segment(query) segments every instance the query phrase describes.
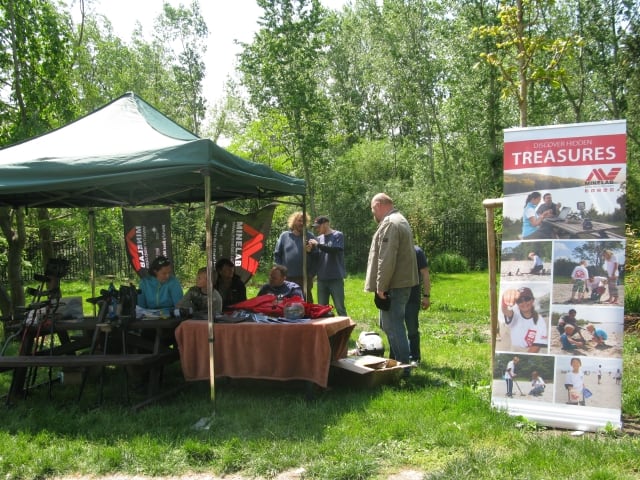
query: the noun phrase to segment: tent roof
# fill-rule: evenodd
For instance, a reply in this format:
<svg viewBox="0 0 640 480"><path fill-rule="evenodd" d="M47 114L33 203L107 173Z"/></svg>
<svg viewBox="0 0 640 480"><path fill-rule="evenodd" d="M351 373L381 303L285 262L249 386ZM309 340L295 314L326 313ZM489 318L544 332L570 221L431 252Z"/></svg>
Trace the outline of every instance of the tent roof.
<svg viewBox="0 0 640 480"><path fill-rule="evenodd" d="M264 165L247 161L226 151L210 140L200 138L178 125L133 93L127 93L90 114L52 132L0 150L0 206L65 207L109 206L132 206L196 202L204 202L204 174L211 176L211 201L222 201L243 198L270 198L288 195L305 195L305 184L303 180L281 174Z"/></svg>

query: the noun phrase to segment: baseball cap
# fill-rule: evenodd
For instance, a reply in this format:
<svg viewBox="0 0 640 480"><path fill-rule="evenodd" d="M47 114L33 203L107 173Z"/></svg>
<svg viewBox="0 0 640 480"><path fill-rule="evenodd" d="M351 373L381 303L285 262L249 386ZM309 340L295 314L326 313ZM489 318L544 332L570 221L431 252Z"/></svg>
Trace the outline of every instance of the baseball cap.
<svg viewBox="0 0 640 480"><path fill-rule="evenodd" d="M535 298L531 289L527 287L521 287L517 290L520 296L527 296L533 298Z"/></svg>
<svg viewBox="0 0 640 480"><path fill-rule="evenodd" d="M325 223L329 222L329 218L326 216L320 216L316 218L313 223L312 226L318 226Z"/></svg>

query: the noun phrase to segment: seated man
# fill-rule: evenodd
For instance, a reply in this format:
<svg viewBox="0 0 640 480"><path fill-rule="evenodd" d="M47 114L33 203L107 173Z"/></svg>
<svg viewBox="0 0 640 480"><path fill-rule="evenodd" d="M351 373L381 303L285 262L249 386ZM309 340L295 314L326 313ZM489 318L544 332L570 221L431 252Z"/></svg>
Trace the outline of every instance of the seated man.
<svg viewBox="0 0 640 480"><path fill-rule="evenodd" d="M296 296L304 297L303 296L302 288L296 283L292 282L286 280L287 268L281 265L274 265L270 271L269 276L269 282L261 287L257 296L269 294L272 294L286 298Z"/></svg>
<svg viewBox="0 0 640 480"><path fill-rule="evenodd" d="M565 325L569 324L573 325L574 329L578 331L577 325L576 310L572 308L565 314L561 316L558 322L557 329L560 334L564 334Z"/></svg>

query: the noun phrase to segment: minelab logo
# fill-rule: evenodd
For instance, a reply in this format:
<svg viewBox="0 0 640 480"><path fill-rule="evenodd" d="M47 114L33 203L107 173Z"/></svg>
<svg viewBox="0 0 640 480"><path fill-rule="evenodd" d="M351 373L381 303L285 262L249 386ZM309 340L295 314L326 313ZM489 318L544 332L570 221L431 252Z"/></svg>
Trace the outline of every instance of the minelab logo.
<svg viewBox="0 0 640 480"><path fill-rule="evenodd" d="M257 271L259 263L253 256L258 254L258 259L264 247L264 235L259 231L244 222L243 228L244 232L249 238L248 240L243 243L242 250L242 268L253 275Z"/></svg>
<svg viewBox="0 0 640 480"><path fill-rule="evenodd" d="M585 186L598 185L610 185L614 184L616 178L620 172L621 172L622 168L617 167L611 169L607 172L602 168L597 168L593 169L585 181Z"/></svg>

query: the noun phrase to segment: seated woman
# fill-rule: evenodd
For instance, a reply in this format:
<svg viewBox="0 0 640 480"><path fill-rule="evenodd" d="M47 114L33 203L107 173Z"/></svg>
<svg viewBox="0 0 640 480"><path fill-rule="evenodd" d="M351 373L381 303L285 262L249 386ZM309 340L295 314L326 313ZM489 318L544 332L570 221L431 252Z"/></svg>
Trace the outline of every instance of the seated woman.
<svg viewBox="0 0 640 480"><path fill-rule="evenodd" d="M269 282L263 285L258 292L258 296L268 294L272 294L286 298L297 296L304 298L303 295L302 288L297 283L291 282L286 280L287 268L281 265L276 265L271 268L269 275Z"/></svg>
<svg viewBox="0 0 640 480"><path fill-rule="evenodd" d="M169 316L175 309L179 301L183 296L183 291L180 283L172 273L172 268L170 260L163 256L159 256L154 259L149 269L149 275L141 279L139 287L140 291L137 297L137 305L142 308L151 309L161 309L165 315Z"/></svg>
<svg viewBox="0 0 640 480"><path fill-rule="evenodd" d="M223 303L223 309L229 306L247 299L246 292L246 287L239 276L235 272L235 265L227 258L219 258L215 264L215 268L217 275L217 280L214 285L215 289L220 293Z"/></svg>
<svg viewBox="0 0 640 480"><path fill-rule="evenodd" d="M536 210L541 200L541 196L540 192L534 191L527 196L525 202L522 221L522 239L550 238L553 236L550 228L543 224L543 220L552 215L552 211L550 209L538 214Z"/></svg>
<svg viewBox="0 0 640 480"><path fill-rule="evenodd" d="M207 268L203 267L198 270L194 287L189 288L183 298L178 302L177 307L181 309L192 309L191 315L194 319L205 319L208 317L207 286ZM214 313L221 313L223 302L220 294L214 287L213 292L213 301Z"/></svg>

